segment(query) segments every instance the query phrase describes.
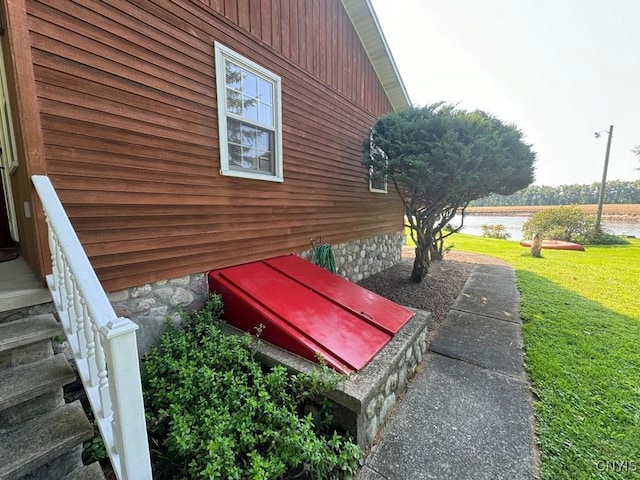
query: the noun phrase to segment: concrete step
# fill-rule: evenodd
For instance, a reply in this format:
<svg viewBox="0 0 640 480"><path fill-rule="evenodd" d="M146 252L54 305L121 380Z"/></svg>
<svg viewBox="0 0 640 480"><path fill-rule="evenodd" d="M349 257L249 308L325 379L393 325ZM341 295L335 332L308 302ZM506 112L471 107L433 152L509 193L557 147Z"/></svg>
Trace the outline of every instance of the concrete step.
<svg viewBox="0 0 640 480"><path fill-rule="evenodd" d="M64 404L63 386L73 382L75 378L74 372L63 354L59 354L38 361L0 371L0 429L28 421L36 416L41 415L58 408Z"/></svg>
<svg viewBox="0 0 640 480"><path fill-rule="evenodd" d="M0 324L0 353L7 352L11 350L54 337L62 333L62 330L52 314L42 314L19 320Z"/></svg>
<svg viewBox="0 0 640 480"><path fill-rule="evenodd" d="M75 374L66 359L63 353L29 364L0 371L0 411L4 410L64 386L75 381Z"/></svg>
<svg viewBox="0 0 640 480"><path fill-rule="evenodd" d="M44 469L46 465L65 454L93 436L93 429L86 416L80 403L76 402L65 405L45 415L39 416L25 423L13 427L0 430L0 480L17 480L34 471ZM57 479L78 467L75 465L59 475L54 475Z"/></svg>
<svg viewBox="0 0 640 480"><path fill-rule="evenodd" d="M60 479L61 480L106 480L102 468L98 462L95 462L90 465L84 466L77 469Z"/></svg>

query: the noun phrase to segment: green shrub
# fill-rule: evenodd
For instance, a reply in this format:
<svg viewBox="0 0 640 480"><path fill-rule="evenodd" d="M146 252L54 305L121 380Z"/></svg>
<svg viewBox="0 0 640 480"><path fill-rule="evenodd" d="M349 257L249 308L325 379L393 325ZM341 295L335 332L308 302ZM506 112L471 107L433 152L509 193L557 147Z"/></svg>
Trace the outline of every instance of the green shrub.
<svg viewBox="0 0 640 480"><path fill-rule="evenodd" d="M583 244L590 245L620 245L629 244L628 240L621 236L615 235L604 230L597 231L594 227L584 234L585 235L580 236L578 241Z"/></svg>
<svg viewBox="0 0 640 480"><path fill-rule="evenodd" d="M82 458L84 464L89 465L95 462L105 463L108 459L108 454L102 437L96 422L93 421L94 436L83 443Z"/></svg>
<svg viewBox="0 0 640 480"><path fill-rule="evenodd" d="M586 214L574 206L562 206L545 209L537 212L528 220L522 225L522 231L525 238L531 238L536 233L542 234L542 238L569 241L577 241L577 237L587 232L593 223L592 217Z"/></svg>
<svg viewBox="0 0 640 480"><path fill-rule="evenodd" d="M536 233L540 233L544 239L564 240L588 245L617 244L629 243L621 237L613 235L601 229L596 229L594 216L583 212L575 206L561 206L540 210L522 225L523 238L531 238Z"/></svg>
<svg viewBox="0 0 640 480"><path fill-rule="evenodd" d="M506 230L505 225L501 224L482 224L481 226L482 232L482 236L489 238L501 239L505 240L510 238L510 234Z"/></svg>
<svg viewBox="0 0 640 480"><path fill-rule="evenodd" d="M214 294L204 309L190 316L183 315L183 328L169 327L156 347L144 357L143 386L148 424L156 473L164 472L165 478L248 479L271 479L303 477L310 479L351 478L362 461L362 452L356 444L334 432L319 432L327 427L330 420L328 401L322 404L316 417L301 414L302 405L308 400L336 384L341 378L324 364L313 374L289 375L283 367L263 368L254 357L251 337L223 335L221 329L222 300Z"/></svg>

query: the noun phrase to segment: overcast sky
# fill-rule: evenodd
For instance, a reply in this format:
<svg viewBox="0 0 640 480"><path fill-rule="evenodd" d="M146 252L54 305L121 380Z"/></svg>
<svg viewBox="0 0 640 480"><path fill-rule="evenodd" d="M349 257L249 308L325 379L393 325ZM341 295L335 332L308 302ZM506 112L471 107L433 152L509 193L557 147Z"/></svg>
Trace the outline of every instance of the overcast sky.
<svg viewBox="0 0 640 480"><path fill-rule="evenodd" d="M481 109L518 126L537 153L536 185L553 185L601 182L609 125L614 125L608 173L608 180L635 180L640 178L640 159L629 151L640 142L640 0L371 0L391 51L413 104L423 105L442 100L458 103L464 109ZM600 139L594 139L594 131L606 130Z"/></svg>

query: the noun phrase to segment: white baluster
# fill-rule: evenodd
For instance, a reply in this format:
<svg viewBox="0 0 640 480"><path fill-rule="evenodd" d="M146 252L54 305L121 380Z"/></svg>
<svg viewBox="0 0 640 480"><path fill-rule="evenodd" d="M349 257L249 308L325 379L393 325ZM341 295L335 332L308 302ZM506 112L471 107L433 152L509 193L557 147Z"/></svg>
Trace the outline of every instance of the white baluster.
<svg viewBox="0 0 640 480"><path fill-rule="evenodd" d="M67 310L70 324L73 325L72 329L75 333L77 344L75 353L77 358L86 359L86 340L84 330L84 326L81 312L78 312L75 307L74 296L76 293L76 284L74 276L69 267L66 261L63 262L65 286ZM63 253L62 259L67 260Z"/></svg>
<svg viewBox="0 0 640 480"><path fill-rule="evenodd" d="M82 310L83 328L86 344L86 355L88 371L88 379L90 387L95 387L99 385L98 370L95 355L96 346L91 317L88 311L84 298L81 298L80 301Z"/></svg>
<svg viewBox="0 0 640 480"><path fill-rule="evenodd" d="M56 236L56 247L55 251L57 270L57 284L60 297L60 309L65 314L68 321L70 329L73 335L77 333L77 326L74 320L70 319L70 314L67 302L67 296L66 267L64 259L64 254L60 248Z"/></svg>
<svg viewBox="0 0 640 480"><path fill-rule="evenodd" d="M70 279L71 283L67 288L72 299L70 309L73 313L71 318L75 318L75 323L77 327L78 336L81 337L78 346L78 352L79 358L88 358L87 344L90 338L87 334L87 330L90 326L87 325L87 316L86 308L83 308L81 296L75 276L71 275Z"/></svg>
<svg viewBox="0 0 640 480"><path fill-rule="evenodd" d="M59 270L56 252L58 248L55 233L51 228L48 217L45 216L48 227L48 237L52 270L53 285L49 288L53 288L52 295L54 302L59 309L61 298L60 300L59 279ZM63 326L68 329L69 328L67 319L65 318L63 322Z"/></svg>

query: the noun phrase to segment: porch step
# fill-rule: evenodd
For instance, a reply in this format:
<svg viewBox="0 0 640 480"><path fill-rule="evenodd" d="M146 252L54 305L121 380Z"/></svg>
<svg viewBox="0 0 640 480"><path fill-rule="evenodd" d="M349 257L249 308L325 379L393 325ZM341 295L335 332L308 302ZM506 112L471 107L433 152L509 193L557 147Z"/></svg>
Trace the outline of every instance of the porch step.
<svg viewBox="0 0 640 480"><path fill-rule="evenodd" d="M106 480L102 468L98 462L95 462L90 465L84 466L77 469L65 476L59 480Z"/></svg>
<svg viewBox="0 0 640 480"><path fill-rule="evenodd" d="M0 371L0 413L1 425L7 422L14 425L19 419L27 419L48 409L57 408L62 399L61 387L74 381L76 376L63 353L13 368Z"/></svg>
<svg viewBox="0 0 640 480"><path fill-rule="evenodd" d="M0 430L0 479L5 480L17 480L57 459L93 436L93 429L86 416L79 401L61 407L45 415L39 416L27 422L11 428ZM50 478L59 478L80 465L74 465L64 471L64 467L59 467L62 475L51 472ZM39 476L35 478L47 478Z"/></svg>
<svg viewBox="0 0 640 480"><path fill-rule="evenodd" d="M20 320L0 324L0 353L6 352L17 348L50 339L62 333L61 328L52 314L43 314L41 315L36 315Z"/></svg>

